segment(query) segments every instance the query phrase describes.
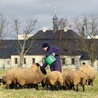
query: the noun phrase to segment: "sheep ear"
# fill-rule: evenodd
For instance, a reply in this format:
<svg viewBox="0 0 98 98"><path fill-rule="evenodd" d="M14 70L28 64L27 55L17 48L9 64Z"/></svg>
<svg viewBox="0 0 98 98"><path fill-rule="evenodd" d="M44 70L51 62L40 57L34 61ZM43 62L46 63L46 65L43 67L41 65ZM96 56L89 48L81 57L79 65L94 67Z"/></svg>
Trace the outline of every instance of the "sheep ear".
<svg viewBox="0 0 98 98"><path fill-rule="evenodd" d="M35 63L37 66L38 67L41 65L39 63Z"/></svg>

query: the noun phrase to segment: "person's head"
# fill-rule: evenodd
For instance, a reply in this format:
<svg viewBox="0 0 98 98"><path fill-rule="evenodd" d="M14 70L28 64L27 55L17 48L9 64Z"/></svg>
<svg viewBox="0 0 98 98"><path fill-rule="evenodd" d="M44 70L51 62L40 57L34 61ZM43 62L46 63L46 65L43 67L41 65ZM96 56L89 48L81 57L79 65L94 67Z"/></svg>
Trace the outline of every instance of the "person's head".
<svg viewBox="0 0 98 98"><path fill-rule="evenodd" d="M44 51L47 51L49 47L48 43L43 43L42 47Z"/></svg>

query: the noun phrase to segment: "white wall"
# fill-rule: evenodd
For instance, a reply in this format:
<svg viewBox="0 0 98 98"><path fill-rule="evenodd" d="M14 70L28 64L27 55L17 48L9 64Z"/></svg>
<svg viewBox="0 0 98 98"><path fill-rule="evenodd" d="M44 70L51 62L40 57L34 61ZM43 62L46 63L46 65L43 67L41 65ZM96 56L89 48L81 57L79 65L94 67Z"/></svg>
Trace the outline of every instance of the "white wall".
<svg viewBox="0 0 98 98"><path fill-rule="evenodd" d="M40 63L38 64L42 65L42 58L44 58L44 56L39 55L41 56L32 55L34 56L30 55L27 55L23 57L26 58L26 64L23 65L23 67L31 67L32 65L32 58L35 58L35 63ZM17 67L19 63L19 58L21 58L17 55L12 55L11 58L11 67ZM18 64L15 64L15 60L14 62L15 58L18 58Z"/></svg>
<svg viewBox="0 0 98 98"><path fill-rule="evenodd" d="M91 62L88 60L80 60L82 61L79 60L81 56L63 56L65 55L61 56L61 58L65 58L65 66L70 66L68 67L74 68L79 66L82 65L83 61L84 62L88 65L91 65ZM12 55L10 60L9 58L7 59L0 59L0 68L4 68L5 66L5 69L13 67L16 67L20 64L16 64L15 63L15 58L18 58L18 63L19 63L19 56L17 55ZM45 58L45 54L44 56L42 55L37 56L35 55L31 56L33 55L27 55L23 58L26 58L26 64L23 65L23 67L31 67L32 65L32 58L35 58L35 63L39 63L41 66L43 64L42 59ZM94 67L97 71L98 69L98 61L97 59L94 63ZM75 64L72 64L71 61L72 58L76 59L75 60Z"/></svg>
<svg viewBox="0 0 98 98"><path fill-rule="evenodd" d="M72 65L71 63L71 59L74 58L75 62L75 64L74 65L79 66L80 65L80 61L79 60L81 56L61 56L65 58L66 65L65 63L66 67L68 65Z"/></svg>
<svg viewBox="0 0 98 98"><path fill-rule="evenodd" d="M10 62L11 62L9 58L5 59L0 59L0 68L3 69L1 68L6 69L8 68L8 70L11 66L10 67Z"/></svg>
<svg viewBox="0 0 98 98"><path fill-rule="evenodd" d="M10 59L0 59L0 67L3 67L4 64L6 68L17 67L19 65L19 58L21 58L17 55L12 55L11 57L11 61ZM28 67L32 66L32 58L35 58L35 63L39 63L41 66L43 64L42 60L43 60L44 57L45 59L45 54L44 56L40 55L39 56L33 55L34 56L30 55L27 55L23 57L26 58L26 64L23 65L23 67ZM75 60L75 64L73 66L79 66L80 65L80 61L79 63L80 56L61 56L62 59L62 57L65 58L65 62L66 64L64 65L69 66L71 65L72 67L71 60L71 58L74 58ZM17 58L18 60L18 64L15 64L15 58ZM10 60L10 62L8 65L7 62L9 60Z"/></svg>
<svg viewBox="0 0 98 98"><path fill-rule="evenodd" d="M80 56L61 56L61 58L65 58L65 66L69 66L73 67L75 66L77 66L75 67L80 66L80 60L79 62ZM23 65L23 67L30 67L32 64L32 58L35 58L35 63L39 63L41 66L43 64L42 59L46 56L38 55L40 56L32 55L34 56L30 55L27 55L23 57L26 58L26 64ZM11 67L17 67L19 64L19 56L17 55L12 55L11 58ZM14 62L15 58L18 58L18 64L15 64L15 60ZM75 62L75 64L72 64L71 59L74 58ZM74 66L72 66L72 65L73 65Z"/></svg>

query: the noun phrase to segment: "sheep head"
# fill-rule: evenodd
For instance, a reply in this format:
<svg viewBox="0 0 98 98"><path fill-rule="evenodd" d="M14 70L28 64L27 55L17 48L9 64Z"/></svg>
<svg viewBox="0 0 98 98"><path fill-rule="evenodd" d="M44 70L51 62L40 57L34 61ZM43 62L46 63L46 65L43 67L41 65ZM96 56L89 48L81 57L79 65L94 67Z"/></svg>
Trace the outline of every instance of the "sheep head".
<svg viewBox="0 0 98 98"><path fill-rule="evenodd" d="M1 80L0 78L0 82L4 84L6 84L6 76L3 76Z"/></svg>
<svg viewBox="0 0 98 98"><path fill-rule="evenodd" d="M40 65L39 63L35 63L38 68Z"/></svg>
<svg viewBox="0 0 98 98"><path fill-rule="evenodd" d="M40 65L40 69L43 74L46 75L47 73L45 68L42 68Z"/></svg>

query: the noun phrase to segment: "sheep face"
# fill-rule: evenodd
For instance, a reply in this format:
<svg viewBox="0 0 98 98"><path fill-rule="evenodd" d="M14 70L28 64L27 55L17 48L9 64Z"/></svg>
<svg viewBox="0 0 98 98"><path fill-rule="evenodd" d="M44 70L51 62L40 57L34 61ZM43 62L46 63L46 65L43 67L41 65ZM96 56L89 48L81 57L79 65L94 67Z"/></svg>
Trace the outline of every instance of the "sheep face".
<svg viewBox="0 0 98 98"><path fill-rule="evenodd" d="M39 63L35 63L37 67L40 67L40 64Z"/></svg>
<svg viewBox="0 0 98 98"><path fill-rule="evenodd" d="M5 84L6 84L6 76L3 76L1 80L2 83Z"/></svg>

